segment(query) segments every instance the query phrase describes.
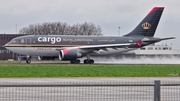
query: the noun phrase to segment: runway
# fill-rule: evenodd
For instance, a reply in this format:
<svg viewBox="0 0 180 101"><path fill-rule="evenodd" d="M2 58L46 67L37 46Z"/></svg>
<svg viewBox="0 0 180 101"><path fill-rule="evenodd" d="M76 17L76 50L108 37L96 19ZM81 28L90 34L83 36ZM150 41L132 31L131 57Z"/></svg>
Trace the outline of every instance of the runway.
<svg viewBox="0 0 180 101"><path fill-rule="evenodd" d="M173 56L168 58L166 57L156 57L152 58L148 57L134 58L111 58L113 57L107 58L94 58L96 64L180 64L180 58L178 57L173 57Z"/></svg>
<svg viewBox="0 0 180 101"><path fill-rule="evenodd" d="M0 101L154 101L154 86L151 84L154 84L154 80L161 80L161 83L164 84L168 83L169 84L174 84L172 83L180 84L180 78L178 77L123 77L111 78L107 77L109 78L0 78L0 85L5 85L8 87L1 87L0 88ZM180 97L180 86L164 86L162 87L161 88L161 100L164 101L179 101ZM31 85L37 85L35 86L19 86L11 86L9 87L7 85L20 85L18 84ZM81 84L85 85L90 84L95 84L96 86L88 85L90 86L77 86L77 84ZM73 86L65 86L67 85L75 85ZM56 86L58 85L62 85L63 83L63 86ZM130 85L128 86L124 86L128 84ZM140 84L142 86L136 86ZM43 86L44 85L49 85L47 86ZM110 85L112 86L107 86Z"/></svg>
<svg viewBox="0 0 180 101"><path fill-rule="evenodd" d="M27 82L25 83L33 82L31 83L36 82L73 82L71 83L76 82L129 82L144 81L152 81L156 80L165 81L180 81L180 77L91 77L93 78L85 77L77 77L79 78L74 77L68 78L69 77L65 78L0 78L0 83L5 82L10 83L14 82L15 83L23 83Z"/></svg>
<svg viewBox="0 0 180 101"><path fill-rule="evenodd" d="M164 57L165 58L160 57L150 58L151 57L137 58L115 58L111 57L107 58L103 57L103 58L101 57L97 58L99 57L94 57L96 58L93 58L95 62L94 64L111 64L109 65L118 64L116 65L121 64L119 65L126 64L156 64L161 65L165 64L168 65L173 64L178 65L180 64L179 60L180 62L180 58L178 57L168 57L170 58ZM70 64L70 62L68 61L62 61L56 60L54 61L32 61L32 64L53 64L51 63L62 64L60 63ZM83 64L83 60L86 58L81 58L80 61L81 59L81 64ZM26 62L21 62L24 63Z"/></svg>

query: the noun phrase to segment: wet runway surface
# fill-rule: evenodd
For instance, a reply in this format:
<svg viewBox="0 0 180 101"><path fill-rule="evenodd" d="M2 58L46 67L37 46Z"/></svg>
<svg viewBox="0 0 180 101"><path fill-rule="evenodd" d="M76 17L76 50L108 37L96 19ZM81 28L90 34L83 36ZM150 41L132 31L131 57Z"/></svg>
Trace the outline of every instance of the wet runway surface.
<svg viewBox="0 0 180 101"><path fill-rule="evenodd" d="M168 57L170 58L164 57L157 57L153 58L145 57L143 58L95 58L96 64L180 64L180 58L176 57Z"/></svg>

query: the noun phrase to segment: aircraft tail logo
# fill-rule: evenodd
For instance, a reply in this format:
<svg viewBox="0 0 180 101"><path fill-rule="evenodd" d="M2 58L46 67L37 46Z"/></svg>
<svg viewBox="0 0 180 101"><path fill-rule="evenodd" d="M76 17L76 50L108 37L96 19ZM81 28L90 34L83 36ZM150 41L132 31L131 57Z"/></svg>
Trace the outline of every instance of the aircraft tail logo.
<svg viewBox="0 0 180 101"><path fill-rule="evenodd" d="M154 35L159 22L163 11L164 9L164 7L154 7L147 15L139 24L134 30L126 35L123 36L144 36L153 37Z"/></svg>
<svg viewBox="0 0 180 101"><path fill-rule="evenodd" d="M142 24L143 29L145 30L149 30L151 28L151 24L147 22L146 22Z"/></svg>

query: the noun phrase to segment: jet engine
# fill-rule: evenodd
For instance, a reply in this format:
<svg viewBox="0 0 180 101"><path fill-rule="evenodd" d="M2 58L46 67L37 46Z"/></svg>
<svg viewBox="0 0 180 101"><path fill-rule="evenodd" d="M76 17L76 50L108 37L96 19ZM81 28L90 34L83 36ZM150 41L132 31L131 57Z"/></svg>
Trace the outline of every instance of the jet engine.
<svg viewBox="0 0 180 101"><path fill-rule="evenodd" d="M57 56L38 56L38 59L41 60L54 60L59 57Z"/></svg>
<svg viewBox="0 0 180 101"><path fill-rule="evenodd" d="M82 57L82 54L78 52L75 50L60 50L59 57L60 60L76 60L78 58Z"/></svg>

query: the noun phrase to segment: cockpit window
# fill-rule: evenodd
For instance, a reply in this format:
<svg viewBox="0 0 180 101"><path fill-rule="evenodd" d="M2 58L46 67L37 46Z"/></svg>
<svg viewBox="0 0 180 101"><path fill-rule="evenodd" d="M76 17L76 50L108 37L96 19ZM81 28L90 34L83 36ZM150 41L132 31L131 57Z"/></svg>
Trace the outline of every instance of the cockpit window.
<svg viewBox="0 0 180 101"><path fill-rule="evenodd" d="M20 40L18 39L14 39L10 42L13 43L20 43Z"/></svg>

